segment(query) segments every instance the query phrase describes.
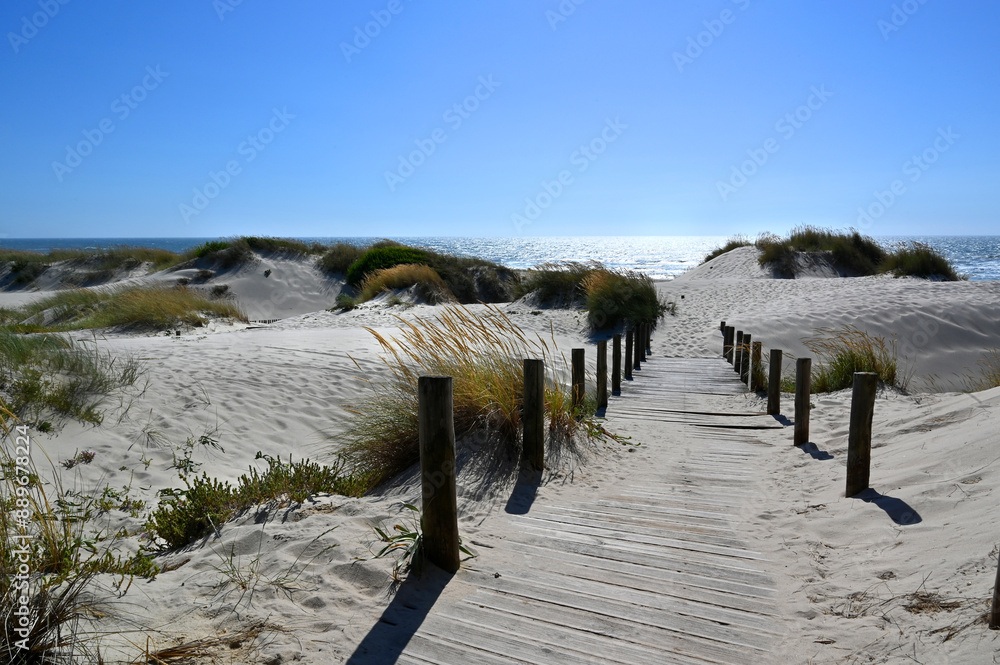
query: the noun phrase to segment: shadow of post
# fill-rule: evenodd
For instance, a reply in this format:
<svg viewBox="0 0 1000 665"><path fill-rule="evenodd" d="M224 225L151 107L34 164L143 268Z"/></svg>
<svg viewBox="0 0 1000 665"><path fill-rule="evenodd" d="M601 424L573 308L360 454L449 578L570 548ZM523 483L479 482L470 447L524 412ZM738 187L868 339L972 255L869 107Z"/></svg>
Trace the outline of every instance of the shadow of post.
<svg viewBox="0 0 1000 665"><path fill-rule="evenodd" d="M541 482L542 472L534 469L522 469L505 507L505 512L509 514L522 515L527 514L536 497Z"/></svg>
<svg viewBox="0 0 1000 665"><path fill-rule="evenodd" d="M427 562L420 578L409 576L398 588L393 599L378 621L361 642L347 661L347 665L389 665L396 662L429 613L431 609L453 576Z"/></svg>
<svg viewBox="0 0 1000 665"><path fill-rule="evenodd" d="M819 450L815 443L807 442L797 447L817 460L827 460L835 458L828 451Z"/></svg>
<svg viewBox="0 0 1000 665"><path fill-rule="evenodd" d="M865 502L874 504L883 510L896 525L906 526L922 522L922 518L914 509L901 499L884 495L873 489L869 488L851 498L859 499Z"/></svg>

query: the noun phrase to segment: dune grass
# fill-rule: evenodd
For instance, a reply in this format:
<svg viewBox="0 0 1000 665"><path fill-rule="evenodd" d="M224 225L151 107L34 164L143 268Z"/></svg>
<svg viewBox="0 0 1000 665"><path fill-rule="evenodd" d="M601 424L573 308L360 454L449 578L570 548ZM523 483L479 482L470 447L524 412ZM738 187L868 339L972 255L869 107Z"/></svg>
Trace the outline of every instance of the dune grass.
<svg viewBox="0 0 1000 665"><path fill-rule="evenodd" d="M706 255L702 262L705 263L734 249L741 247L751 246L755 243L745 236L738 234L731 237L721 246L714 249Z"/></svg>
<svg viewBox="0 0 1000 665"><path fill-rule="evenodd" d="M939 279L943 281L958 281L963 279L945 257L936 250L924 244L916 242L912 242L894 249L886 258L879 268L881 272L890 272L897 276L909 276Z"/></svg>
<svg viewBox="0 0 1000 665"><path fill-rule="evenodd" d="M632 327L640 324L655 325L665 313L675 311L674 305L668 303L659 296L652 281L648 276L632 271L621 271L609 270L602 267L589 273L583 280L581 287L585 295L589 323L592 329L615 328L622 325Z"/></svg>
<svg viewBox="0 0 1000 665"><path fill-rule="evenodd" d="M367 487L383 484L419 460L417 379L423 374L453 377L453 409L456 438L478 434L495 446L519 449L521 438L521 409L523 397L523 358L542 358L546 365L545 399L551 439L562 440L573 437L581 428L590 433L599 429L591 426L586 413L573 411L568 389L557 378L560 369L565 375L566 362L553 341L523 332L498 308L490 307L478 315L461 306L449 306L433 320L403 321L399 336L390 339L369 328L383 349L382 359L392 374L390 380L372 383L363 400L347 408L353 416L343 452Z"/></svg>
<svg viewBox="0 0 1000 665"><path fill-rule="evenodd" d="M515 295L519 298L533 291L541 304L556 304L571 305L583 300L586 296L583 286L584 280L594 272L604 268L599 262L582 263L578 262L551 262L538 265L528 271L526 276L518 286Z"/></svg>
<svg viewBox="0 0 1000 665"><path fill-rule="evenodd" d="M207 323L208 317L230 318L246 322L247 318L235 304L225 301L208 299L197 291L183 287L161 287L153 286L95 290L77 290L61 291L50 297L31 304L15 312L6 311L3 317L12 330L20 332L55 332L112 327L133 331L151 331L171 329L179 325L201 326Z"/></svg>
<svg viewBox="0 0 1000 665"><path fill-rule="evenodd" d="M57 249L44 253L4 249L0 248L0 266L9 266L9 284L15 288L30 286L52 265L59 262L69 262L77 271L66 279L66 283L75 287L106 282L125 270L131 270L148 263L149 272L162 270L178 264L184 258L177 253L161 249L120 245L95 250L73 249Z"/></svg>
<svg viewBox="0 0 1000 665"><path fill-rule="evenodd" d="M334 274L341 274L345 275L351 266L360 259L365 252L365 248L347 243L336 243L328 248L317 261L317 265L323 272Z"/></svg>
<svg viewBox="0 0 1000 665"><path fill-rule="evenodd" d="M0 328L0 388L6 396L8 406L16 414L27 421L40 423L46 414L72 418L88 423L99 424L103 421L103 412L100 406L109 393L135 385L142 374L142 366L136 359L125 356L114 357L94 349L89 349L60 337L45 335L21 335Z"/></svg>
<svg viewBox="0 0 1000 665"><path fill-rule="evenodd" d="M297 257L322 254L328 250L327 246L319 243L308 243L294 239L265 236L237 236L229 238L209 241L187 251L175 267L179 268L192 267L198 261L208 261L220 269L225 270L255 262L257 258L255 252L282 256Z"/></svg>
<svg viewBox="0 0 1000 665"><path fill-rule="evenodd" d="M819 329L817 336L804 343L818 357L813 366L811 381L811 393L832 392L852 387L854 372L875 372L881 384L905 390L909 382L898 366L895 343L886 341L884 337L873 335L853 327L848 327L841 329Z"/></svg>
<svg viewBox="0 0 1000 665"><path fill-rule="evenodd" d="M379 270L373 273L369 273L361 283L359 301L363 302L371 299L384 291L409 288L416 285L418 296L429 303L436 304L456 301L454 297L443 280L434 269L426 265L412 264L402 264L390 268Z"/></svg>
<svg viewBox="0 0 1000 665"><path fill-rule="evenodd" d="M965 386L964 390L967 392L975 392L1000 387L1000 349L993 348L985 353L978 363L978 370L966 374L965 379Z"/></svg>

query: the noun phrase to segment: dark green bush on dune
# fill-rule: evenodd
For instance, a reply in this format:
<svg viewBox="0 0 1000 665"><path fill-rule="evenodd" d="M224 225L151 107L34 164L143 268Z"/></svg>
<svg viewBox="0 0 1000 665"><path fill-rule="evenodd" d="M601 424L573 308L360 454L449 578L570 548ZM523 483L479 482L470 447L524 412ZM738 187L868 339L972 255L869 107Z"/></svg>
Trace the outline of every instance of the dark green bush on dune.
<svg viewBox="0 0 1000 665"><path fill-rule="evenodd" d="M406 247L373 247L365 252L362 256L349 267L346 274L347 282L351 285L356 287L360 285L365 276L378 270L394 267L403 264L417 264L428 265L428 253L422 250Z"/></svg>

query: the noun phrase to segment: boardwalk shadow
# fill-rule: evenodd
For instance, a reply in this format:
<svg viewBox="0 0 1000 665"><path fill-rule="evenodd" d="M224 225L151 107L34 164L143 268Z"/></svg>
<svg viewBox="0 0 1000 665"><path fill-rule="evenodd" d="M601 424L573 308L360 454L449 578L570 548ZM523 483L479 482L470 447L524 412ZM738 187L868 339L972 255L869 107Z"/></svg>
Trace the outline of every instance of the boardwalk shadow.
<svg viewBox="0 0 1000 665"><path fill-rule="evenodd" d="M777 414L772 417L780 424L786 427L792 426L794 423L785 416L781 414Z"/></svg>
<svg viewBox="0 0 1000 665"><path fill-rule="evenodd" d="M835 458L827 451L819 450L815 443L807 442L799 447L801 450L817 460L827 460Z"/></svg>
<svg viewBox="0 0 1000 665"><path fill-rule="evenodd" d="M923 519L916 510L900 499L883 495L870 488L852 497L877 506L885 512L896 525L906 526L921 523Z"/></svg>
<svg viewBox="0 0 1000 665"><path fill-rule="evenodd" d="M509 514L523 515L528 513L536 497L542 478L542 472L532 469L522 469L505 507L505 512Z"/></svg>
<svg viewBox="0 0 1000 665"><path fill-rule="evenodd" d="M409 577L400 585L393 599L376 624L369 632L346 662L350 665L388 665L396 662L429 613L431 609L453 576L428 562L420 578Z"/></svg>

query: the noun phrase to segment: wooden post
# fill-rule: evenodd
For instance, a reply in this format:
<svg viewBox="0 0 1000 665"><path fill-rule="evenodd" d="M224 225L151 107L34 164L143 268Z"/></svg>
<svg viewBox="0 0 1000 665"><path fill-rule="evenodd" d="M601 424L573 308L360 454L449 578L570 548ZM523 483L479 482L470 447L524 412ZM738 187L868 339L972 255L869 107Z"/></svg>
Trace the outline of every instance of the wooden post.
<svg viewBox="0 0 1000 665"><path fill-rule="evenodd" d="M418 380L418 421L420 464L421 469L423 549L428 560L449 573L457 572L460 565L460 557L457 515L455 448L455 437L453 415L453 386L451 377L421 376Z"/></svg>
<svg viewBox="0 0 1000 665"><path fill-rule="evenodd" d="M622 351L621 344L621 334L615 334L613 338L612 359L612 394L617 395L621 393L621 355Z"/></svg>
<svg viewBox="0 0 1000 665"><path fill-rule="evenodd" d="M740 375L741 381L749 387L750 383L749 379L750 375L750 353L752 337L749 333L744 333L741 354L741 362Z"/></svg>
<svg viewBox="0 0 1000 665"><path fill-rule="evenodd" d="M597 375L596 379L597 397L597 409L607 408L608 404L607 375L607 340L600 340L597 345Z"/></svg>
<svg viewBox="0 0 1000 665"><path fill-rule="evenodd" d="M633 370L641 370L641 360L642 334L641 325L637 325L634 331L633 361Z"/></svg>
<svg viewBox="0 0 1000 665"><path fill-rule="evenodd" d="M648 346L647 339L647 324L643 324L639 324L639 329L638 327L641 342L638 346L639 350L639 358L640 362L646 362L646 351Z"/></svg>
<svg viewBox="0 0 1000 665"><path fill-rule="evenodd" d="M759 377L762 372L761 364L762 362L762 342L752 342L750 377L750 384L751 390L755 392L760 390L764 387L760 383Z"/></svg>
<svg viewBox="0 0 1000 665"><path fill-rule="evenodd" d="M523 359L524 375L523 409L522 414L523 438L523 459L534 468L541 471L544 467L544 437L545 419L544 396L544 361L539 359Z"/></svg>
<svg viewBox="0 0 1000 665"><path fill-rule="evenodd" d="M853 382L851 412L849 425L846 496L850 498L870 487L870 471L872 424L878 376L875 372L855 372Z"/></svg>
<svg viewBox="0 0 1000 665"><path fill-rule="evenodd" d="M733 347L735 339L735 328L732 326L727 326L725 331L724 340L724 354L726 359L729 364L733 364Z"/></svg>
<svg viewBox="0 0 1000 665"><path fill-rule="evenodd" d="M724 334L726 327L726 322L724 319L720 324L720 332L721 330Z"/></svg>
<svg viewBox="0 0 1000 665"><path fill-rule="evenodd" d="M782 359L783 354L782 350L776 349L772 349L770 353L769 367L767 415L776 415L780 414L780 398L781 392L780 387L781 381Z"/></svg>
<svg viewBox="0 0 1000 665"><path fill-rule="evenodd" d="M572 379L572 404L574 411L583 404L585 393L585 349L579 348L571 349Z"/></svg>
<svg viewBox="0 0 1000 665"><path fill-rule="evenodd" d="M798 358L796 362L796 373L794 415L794 428L793 439L794 445L799 446L809 442L809 422L811 375L811 358Z"/></svg>
<svg viewBox="0 0 1000 665"><path fill-rule="evenodd" d="M646 345L646 355L652 355L652 338L653 324L646 324L646 333L645 337Z"/></svg>
<svg viewBox="0 0 1000 665"><path fill-rule="evenodd" d="M992 630L996 630L1000 629L1000 562L998 562L998 566L989 620L989 628Z"/></svg>
<svg viewBox="0 0 1000 665"><path fill-rule="evenodd" d="M633 378L632 370L633 362L633 339L634 335L632 330L626 330L626 339L624 359L624 375L626 380L632 380Z"/></svg>
<svg viewBox="0 0 1000 665"><path fill-rule="evenodd" d="M741 355L743 336L743 331L736 331L735 344L733 348L733 359L734 371L739 374L741 365Z"/></svg>

